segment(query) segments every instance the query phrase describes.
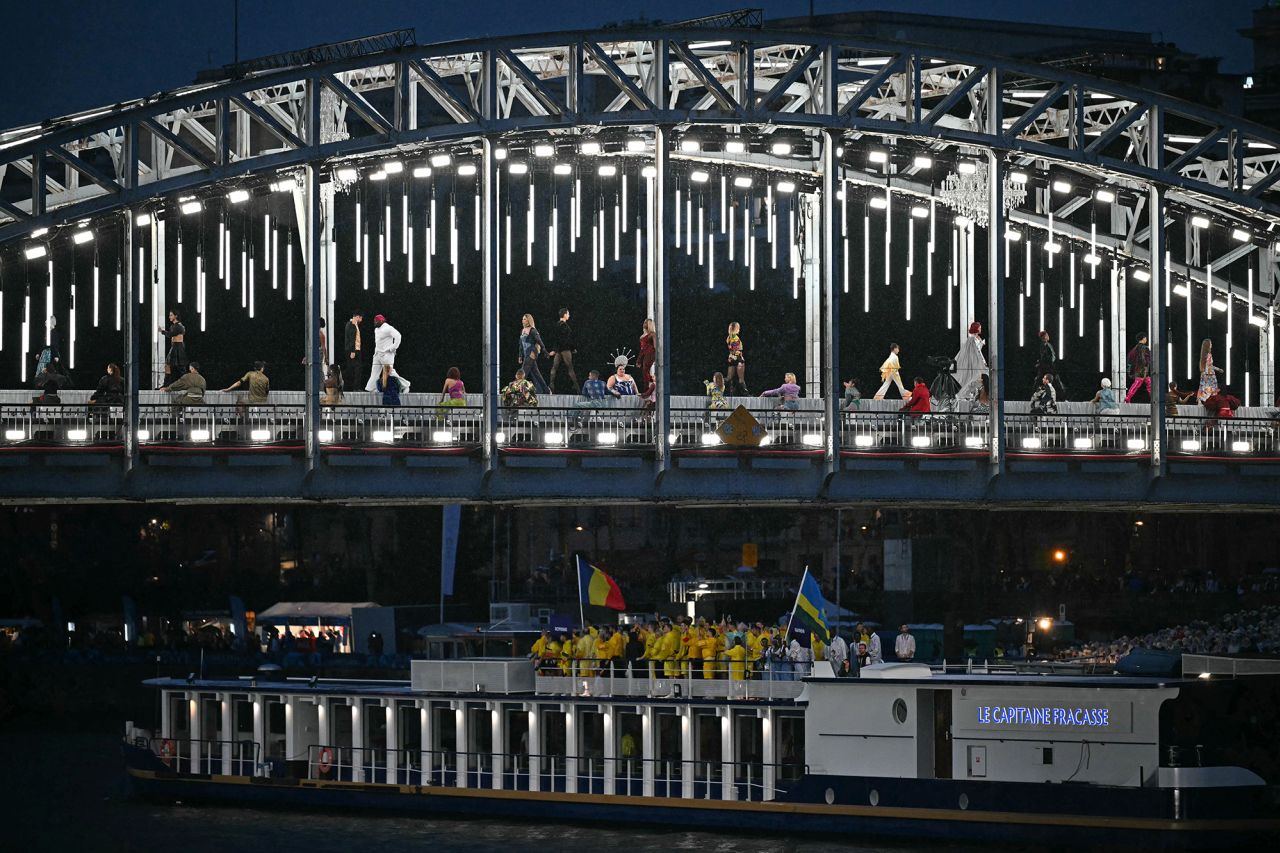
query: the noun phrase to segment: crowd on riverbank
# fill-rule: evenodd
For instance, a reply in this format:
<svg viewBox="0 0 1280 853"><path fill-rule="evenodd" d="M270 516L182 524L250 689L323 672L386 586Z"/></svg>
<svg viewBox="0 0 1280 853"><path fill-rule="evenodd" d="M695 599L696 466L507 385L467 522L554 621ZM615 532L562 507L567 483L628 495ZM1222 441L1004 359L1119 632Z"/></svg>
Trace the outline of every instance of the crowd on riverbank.
<svg viewBox="0 0 1280 853"><path fill-rule="evenodd" d="M1151 648L1195 654L1222 655L1251 654L1273 655L1280 654L1280 606L1265 606L1231 613L1214 622L1196 621L1132 637L1124 636L1113 640L1083 643L1066 652L1066 656L1108 662L1114 662L1136 648Z"/></svg>

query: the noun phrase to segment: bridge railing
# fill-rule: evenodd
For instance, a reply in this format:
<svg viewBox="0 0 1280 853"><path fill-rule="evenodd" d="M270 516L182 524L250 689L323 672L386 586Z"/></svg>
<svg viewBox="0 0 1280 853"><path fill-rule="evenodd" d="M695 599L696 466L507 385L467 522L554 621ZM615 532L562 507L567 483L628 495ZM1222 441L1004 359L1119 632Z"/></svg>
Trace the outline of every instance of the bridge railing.
<svg viewBox="0 0 1280 853"><path fill-rule="evenodd" d="M1025 414L1006 414L1003 423L1008 452L1047 455L1069 454L1090 455L1149 455L1151 448L1149 418L1141 415Z"/></svg>
<svg viewBox="0 0 1280 853"><path fill-rule="evenodd" d="M841 417L841 442L843 451L855 453L900 452L916 453L981 452L990 446L990 419L986 413L932 413L920 415L892 412L863 411L859 412L842 412Z"/></svg>
<svg viewBox="0 0 1280 853"><path fill-rule="evenodd" d="M200 450L256 447L300 450L305 440L305 406L299 402L254 405L220 402L203 405L141 402L136 436L142 450ZM326 452L373 448L473 452L485 441L483 407L344 405L322 406L317 438ZM497 442L500 450L603 453L653 450L657 423L652 409L604 406L598 407L501 408L498 415ZM862 409L840 413L841 449L847 455L899 454L925 456L937 454L982 454L990 448L990 419L983 412L936 412L915 416L899 412ZM1150 422L1145 413L1100 415L1071 412L1045 415L1006 411L1002 426L1008 453L1022 456L1147 457L1152 449ZM117 448L123 445L124 409L76 402L57 405L0 403L0 449L55 450ZM1165 452L1173 458L1280 459L1280 420L1251 410L1248 417L1219 418L1181 413L1166 420ZM755 452L816 451L823 447L827 420L820 409L769 410L751 412L767 433ZM673 407L669 440L674 452L726 450L717 431L732 411Z"/></svg>

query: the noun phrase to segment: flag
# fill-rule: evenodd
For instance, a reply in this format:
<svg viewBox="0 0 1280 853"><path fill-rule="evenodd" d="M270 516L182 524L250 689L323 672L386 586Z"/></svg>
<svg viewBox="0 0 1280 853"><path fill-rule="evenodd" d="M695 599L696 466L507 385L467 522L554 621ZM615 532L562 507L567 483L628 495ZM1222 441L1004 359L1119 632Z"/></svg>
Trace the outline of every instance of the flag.
<svg viewBox="0 0 1280 853"><path fill-rule="evenodd" d="M811 575L806 567L793 612L793 617L824 643L829 643L830 637L827 621L827 606L816 578Z"/></svg>
<svg viewBox="0 0 1280 853"><path fill-rule="evenodd" d="M580 556L577 556L577 567L581 603L602 606L619 611L626 610L626 605L617 583L607 574L590 564Z"/></svg>

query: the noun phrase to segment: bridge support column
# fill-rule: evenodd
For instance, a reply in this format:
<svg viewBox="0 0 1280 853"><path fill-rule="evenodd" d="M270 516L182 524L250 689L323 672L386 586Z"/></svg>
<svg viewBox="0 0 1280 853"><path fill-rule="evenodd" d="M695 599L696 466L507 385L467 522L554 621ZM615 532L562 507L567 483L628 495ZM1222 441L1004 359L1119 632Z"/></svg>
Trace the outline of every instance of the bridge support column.
<svg viewBox="0 0 1280 853"><path fill-rule="evenodd" d="M487 476L495 469L497 457L498 405L497 393L501 385L499 374L498 337L500 287L497 273L499 224L496 198L499 162L496 157L494 139L485 136L482 140L482 173L480 177L482 205L481 238L482 297L483 395L483 452L484 470ZM495 81L485 81L485 92L489 93Z"/></svg>
<svg viewBox="0 0 1280 853"><path fill-rule="evenodd" d="M302 242L306 256L305 265L306 357L304 426L307 467L309 472L314 471L319 463L320 392L323 385L321 355L319 337L324 295L322 288L323 249L321 234L327 227L322 204L321 172L315 164L309 164L305 170L305 191L306 213L302 231Z"/></svg>
<svg viewBox="0 0 1280 853"><path fill-rule="evenodd" d="M1005 468L1005 443L1003 431L1003 420L1006 396L1005 379L1005 272L1002 242L1005 225L1004 192L1006 165L1001 154L993 149L988 154L988 216L987 237L988 323L983 327L987 330L990 404L989 427L989 457L992 477L1003 475ZM959 319L962 333L966 333L969 320L962 314ZM989 85L995 87L995 76L997 72L993 70ZM999 114L999 108L989 107L990 111Z"/></svg>
<svg viewBox="0 0 1280 853"><path fill-rule="evenodd" d="M654 126L655 174L650 184L649 207L651 218L649 262L649 295L655 327L656 356L654 369L657 386L654 437L659 474L670 467L671 397L669 332L670 326L669 275L666 247L666 198L669 175L669 127Z"/></svg>
<svg viewBox="0 0 1280 853"><path fill-rule="evenodd" d="M166 305L166 221L153 215L150 228L151 244L151 256L147 271L147 280L143 287L150 292L145 296L149 301L149 313L150 321L148 332L152 345L151 371L147 389L155 388L166 381L164 370L167 352L167 338L158 332L159 327L168 327ZM174 375L170 381L180 378Z"/></svg>
<svg viewBox="0 0 1280 853"><path fill-rule="evenodd" d="M1151 384L1149 438L1151 472L1154 477L1164 475L1166 468L1165 413L1163 398L1172 366L1166 363L1166 345L1168 310L1162 290L1165 276L1164 189L1152 183L1148 189L1150 276L1148 286L1150 303L1148 338L1151 355L1150 380ZM1158 135L1157 110L1153 108L1150 121ZM1160 149L1159 138L1156 134L1157 146L1152 151Z"/></svg>
<svg viewBox="0 0 1280 853"><path fill-rule="evenodd" d="M824 293L822 320L823 324L822 381L816 390L821 395L825 384L825 419L824 454L828 474L838 471L840 466L842 381L839 354L839 304L840 284L837 280L837 270L841 268L843 246L837 225L837 193L841 186L839 162L836 153L840 143L840 132L829 130L823 133L821 174L822 184L819 196L821 211L822 278ZM837 554L837 576L839 571Z"/></svg>
<svg viewBox="0 0 1280 853"><path fill-rule="evenodd" d="M1275 406L1275 362L1273 341L1275 328L1273 311L1268 308L1265 315L1265 325L1259 329L1259 366L1258 371L1259 379L1258 386L1259 392L1258 405L1265 407Z"/></svg>
<svg viewBox="0 0 1280 853"><path fill-rule="evenodd" d="M138 460L138 444L140 379L139 358L139 333L140 315L137 297L137 290L142 271L136 267L135 246L135 212L127 208L123 213L121 259L121 274L124 292L123 316L124 380L126 393L124 411L124 466L126 474L132 471Z"/></svg>

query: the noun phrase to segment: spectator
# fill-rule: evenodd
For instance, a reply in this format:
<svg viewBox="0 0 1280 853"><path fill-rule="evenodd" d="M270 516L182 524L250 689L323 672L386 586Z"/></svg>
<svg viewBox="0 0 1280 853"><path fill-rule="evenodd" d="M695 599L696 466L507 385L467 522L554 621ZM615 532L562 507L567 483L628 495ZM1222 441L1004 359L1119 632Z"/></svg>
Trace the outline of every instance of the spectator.
<svg viewBox="0 0 1280 853"><path fill-rule="evenodd" d="M1095 413L1100 416L1107 415L1120 415L1118 393L1113 389L1111 380L1105 377L1101 379L1100 388L1091 401L1095 408Z"/></svg>
<svg viewBox="0 0 1280 853"><path fill-rule="evenodd" d="M855 377L843 383L844 391L842 397L842 409L845 411L852 411L859 408L862 395Z"/></svg>
<svg viewBox="0 0 1280 853"><path fill-rule="evenodd" d="M1039 376L1039 384L1032 396L1030 403L1030 410L1033 415L1057 414L1057 396L1053 382L1053 374L1046 373Z"/></svg>
<svg viewBox="0 0 1280 853"><path fill-rule="evenodd" d="M827 648L826 657L831 664L834 672L839 675L842 667L844 667L848 659L848 646L845 640L837 633L833 633L831 641Z"/></svg>
<svg viewBox="0 0 1280 853"><path fill-rule="evenodd" d="M525 372L521 369L516 371L513 381L504 387L500 391L502 405L506 407L538 407L538 399L532 382L525 378Z"/></svg>
<svg viewBox="0 0 1280 853"><path fill-rule="evenodd" d="M270 383L265 371L265 362L256 361L253 369L245 374L233 384L222 390L226 392L234 391L244 385L248 386L248 394L237 406L243 416L246 407L264 405L268 403L268 397L270 390Z"/></svg>
<svg viewBox="0 0 1280 853"><path fill-rule="evenodd" d="M323 384L323 392L320 401L321 405L333 406L343 402L343 379L338 365L329 365Z"/></svg>
<svg viewBox="0 0 1280 853"><path fill-rule="evenodd" d="M106 374L100 379L96 388L89 400L89 405L124 406L124 383L119 365L110 362L106 368Z"/></svg>
<svg viewBox="0 0 1280 853"><path fill-rule="evenodd" d="M856 648L856 653L854 659L859 670L864 667L869 666L873 663L869 653L867 643L863 642L858 642Z"/></svg>
<svg viewBox="0 0 1280 853"><path fill-rule="evenodd" d="M466 388L460 377L460 370L457 366L449 368L444 381L441 400L439 405L457 407L466 405Z"/></svg>
<svg viewBox="0 0 1280 853"><path fill-rule="evenodd" d="M188 364L186 372L177 379L161 390L174 393L174 405L180 407L203 404L207 385L205 378L199 373L199 363L193 361Z"/></svg>
<svg viewBox="0 0 1280 853"><path fill-rule="evenodd" d="M898 661L903 662L911 662L914 658L916 651L916 644L915 639L909 631L909 626L905 623L900 626L900 633L895 639L895 656Z"/></svg>
<svg viewBox="0 0 1280 853"><path fill-rule="evenodd" d="M796 381L796 374L788 372L784 376L784 383L777 388L762 392L760 397L781 397L781 401L777 408L793 411L799 411L799 397L801 390Z"/></svg>
<svg viewBox="0 0 1280 853"><path fill-rule="evenodd" d="M931 402L930 393L922 377L916 376L914 380L913 388L903 405L899 410L914 418L931 411Z"/></svg>
<svg viewBox="0 0 1280 853"><path fill-rule="evenodd" d="M580 398L575 405L579 408L600 408L605 407L611 402L610 397L615 398L620 395L608 387L606 383L599 378L599 371L593 369L589 371L587 380L583 383L580 392Z"/></svg>

